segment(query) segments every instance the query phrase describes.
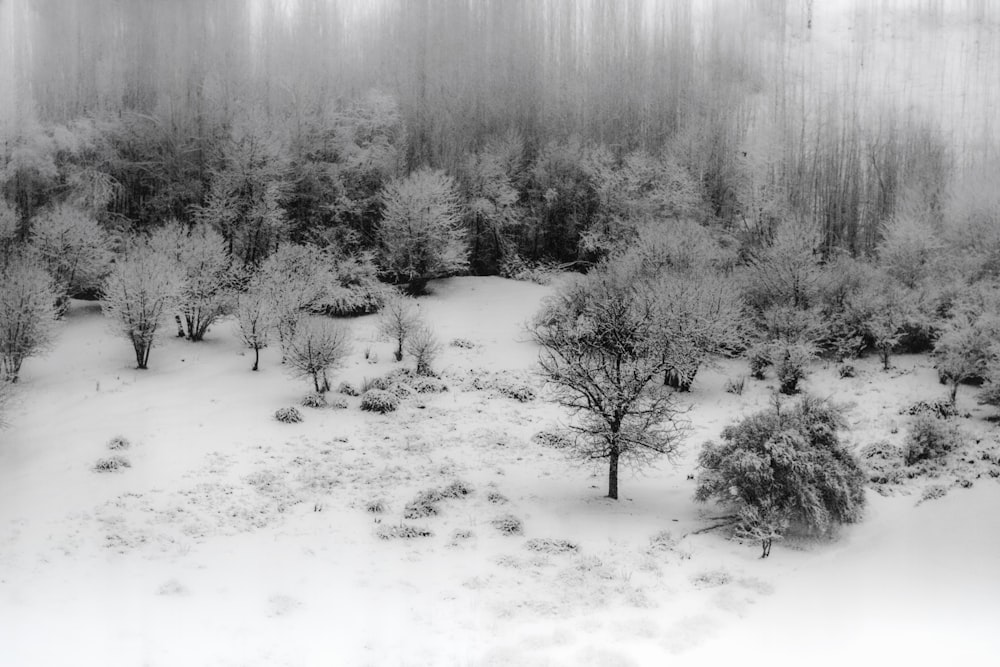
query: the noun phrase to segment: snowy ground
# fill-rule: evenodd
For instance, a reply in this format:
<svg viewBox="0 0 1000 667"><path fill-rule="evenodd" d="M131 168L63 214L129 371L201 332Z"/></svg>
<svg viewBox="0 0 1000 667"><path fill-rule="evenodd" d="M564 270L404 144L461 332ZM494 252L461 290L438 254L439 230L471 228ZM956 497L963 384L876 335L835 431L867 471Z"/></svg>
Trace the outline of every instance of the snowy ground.
<svg viewBox="0 0 1000 667"><path fill-rule="evenodd" d="M283 425L271 416L278 407L297 405L309 386L283 374L276 349L265 351L257 374L226 321L198 345L171 338L153 350L149 372L135 371L128 343L113 338L95 305L76 302L48 356L26 362L18 395L0 442L0 665L540 665L779 664L864 662L991 664L1000 647L1000 485L974 465L965 474L974 485L920 505L919 487L884 497L871 491L866 522L844 530L836 542L779 542L770 559L715 532L684 536L707 525L717 510L693 503L692 470L699 446L733 419L767 405L768 383L750 380L742 397L723 392L726 379L746 372L743 363L729 362L701 374L690 397L692 432L679 462L622 479L622 500L606 500L604 472L567 463L558 452L533 442L530 436L557 423L561 414L541 399L525 403L467 386L470 371L527 374L536 354L520 328L550 288L492 278L462 278L439 283L421 305L443 339L468 338L475 348L446 347L440 363L452 391L406 399L398 413L382 417L360 412L356 397L345 410L302 408L304 423ZM817 366L806 388L851 404L852 443L903 438L902 406L943 395L926 357L903 357L889 374L864 359L857 379L837 380L833 369ZM440 515L408 522L432 530L430 538L379 540L377 530L400 523L404 506L419 492L459 479L474 487L471 496L443 501ZM334 379L359 383L392 370L390 343L372 340L372 317L352 321L357 341L350 363ZM963 389L961 426L984 446L996 447L997 429ZM91 470L113 436L128 437L130 468L109 474ZM528 548L538 538L571 540L580 551L555 554ZM504 536L490 522L505 513L523 520L524 535ZM382 515L365 511L377 499L388 507ZM650 541L665 530L672 540Z"/></svg>

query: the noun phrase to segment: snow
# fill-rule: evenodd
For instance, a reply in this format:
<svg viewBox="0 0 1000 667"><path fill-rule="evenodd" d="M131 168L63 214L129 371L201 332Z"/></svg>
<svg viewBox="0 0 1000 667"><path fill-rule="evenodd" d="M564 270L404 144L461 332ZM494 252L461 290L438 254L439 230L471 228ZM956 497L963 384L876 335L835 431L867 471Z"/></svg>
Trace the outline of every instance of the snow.
<svg viewBox="0 0 1000 667"><path fill-rule="evenodd" d="M436 283L420 305L445 345L439 364L451 391L405 398L397 414L364 414L353 397L347 410L299 408L306 421L288 426L273 419L275 409L297 404L311 387L283 373L277 349L263 351L260 372L251 373L252 353L241 348L229 321L218 324L202 344L166 337L152 352L149 371L136 371L128 343L115 337L94 305L75 301L56 345L46 356L26 361L7 429L0 433L0 664L155 665L522 665L775 664L889 660L894 664L987 663L1000 647L1000 534L1000 484L984 475L969 489L952 488L944 498L918 503L920 493L870 494L865 522L843 529L837 540L777 542L769 560L759 560L759 548L727 540L718 532L683 536L707 525L718 510L692 502L694 461L700 444L732 420L768 405L768 383L749 379L743 396L724 393L725 379L746 373L743 362L725 361L701 373L690 396L692 430L680 459L622 479L620 502L605 499L605 471L578 465L530 439L566 417L541 398L525 403L468 387L463 379L476 369L529 379L536 352L522 328L552 288L496 278L458 278ZM894 372L882 373L875 359L860 361L858 378L839 380L833 367L816 366L806 388L850 403L851 443L902 438L901 406L943 395L926 357L896 357ZM400 522L404 505L423 489L442 487L457 478L475 489L469 497L442 501L440 515L407 522L431 528L432 537L381 541L377 529ZM392 343L374 340L374 317L350 320L357 344L348 364L332 378L359 383L392 370ZM98 474L91 469L116 434L130 439L130 469ZM996 443L996 429L964 388L960 407L973 414L960 425L984 442ZM530 538L566 539L579 545L579 553L542 553L526 548ZM502 536L489 522L507 512L524 521L524 536ZM677 543L660 550L650 540L668 530ZM366 512L368 502L381 499L389 506L383 516ZM472 350L446 345L453 337L471 340ZM505 505L488 502L491 489L510 499Z"/></svg>

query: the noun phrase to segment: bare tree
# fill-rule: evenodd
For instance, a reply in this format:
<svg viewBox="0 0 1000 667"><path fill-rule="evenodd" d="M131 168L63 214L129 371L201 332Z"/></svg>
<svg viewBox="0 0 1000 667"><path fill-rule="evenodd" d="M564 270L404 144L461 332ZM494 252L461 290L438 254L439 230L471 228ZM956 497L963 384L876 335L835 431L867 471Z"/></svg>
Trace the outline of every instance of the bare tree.
<svg viewBox="0 0 1000 667"><path fill-rule="evenodd" d="M236 307L235 312L239 327L239 334L244 344L254 351L255 356L252 370L257 371L259 367L259 354L261 349L267 347L274 324L274 313L270 302L264 289L257 281L253 281L246 292L239 294L236 299Z"/></svg>
<svg viewBox="0 0 1000 667"><path fill-rule="evenodd" d="M381 337L396 342L396 349L394 353L396 361L402 361L408 339L420 325L420 317L415 301L411 298L399 294L395 294L387 299L380 312L378 322L378 332Z"/></svg>
<svg viewBox="0 0 1000 667"><path fill-rule="evenodd" d="M548 302L530 329L533 338L542 348L539 360L541 374L555 389L556 402L572 411L577 418L570 428L576 433L569 446L570 454L582 460L608 460L608 496L617 500L619 468L621 461L640 467L648 465L659 455L671 455L676 451L683 428L673 394L656 381L668 368L658 296L622 267L603 265L584 279L567 286Z"/></svg>
<svg viewBox="0 0 1000 667"><path fill-rule="evenodd" d="M13 256L0 268L0 347L0 369L4 381L16 382L24 359L45 350L52 340L54 333L53 322L56 316L55 305L58 291L52 278L41 265L40 260L32 254L21 253Z"/></svg>
<svg viewBox="0 0 1000 667"><path fill-rule="evenodd" d="M462 228L461 209L455 183L445 172L422 169L403 179L393 181L385 187L382 194L383 216L379 232L384 270L406 284L412 294L421 294L429 280L465 270L468 265L468 249Z"/></svg>
<svg viewBox="0 0 1000 667"><path fill-rule="evenodd" d="M407 352L414 357L416 364L416 374L424 376L430 376L434 375L432 364L440 352L441 344L429 326L425 324L419 324L413 331L407 341Z"/></svg>
<svg viewBox="0 0 1000 667"><path fill-rule="evenodd" d="M183 278L171 258L158 252L145 243L132 244L115 262L103 285L101 304L104 315L113 321L120 334L133 344L138 369L147 369L150 352L156 339L157 331L165 316L176 303L183 288Z"/></svg>
<svg viewBox="0 0 1000 667"><path fill-rule="evenodd" d="M286 361L292 371L299 376L312 378L316 392L327 392L330 388L330 383L327 376L327 372L341 363L343 359L350 351L350 332L346 326L326 319L311 317L302 322L290 342Z"/></svg>

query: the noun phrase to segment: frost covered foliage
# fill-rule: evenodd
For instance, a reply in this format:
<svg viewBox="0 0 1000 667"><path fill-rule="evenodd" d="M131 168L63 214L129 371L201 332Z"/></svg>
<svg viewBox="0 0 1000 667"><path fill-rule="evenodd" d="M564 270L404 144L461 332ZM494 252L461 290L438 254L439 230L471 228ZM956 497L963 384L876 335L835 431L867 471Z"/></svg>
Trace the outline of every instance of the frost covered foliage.
<svg viewBox="0 0 1000 667"><path fill-rule="evenodd" d="M331 316L352 316L373 313L381 309L389 293L388 289L380 282L372 253L362 253L356 255L332 256L330 281L323 295L313 310Z"/></svg>
<svg viewBox="0 0 1000 667"><path fill-rule="evenodd" d="M362 395L361 402L361 410L383 414L394 411L398 408L399 400L396 395L388 391L379 389L372 389L367 391Z"/></svg>
<svg viewBox="0 0 1000 667"><path fill-rule="evenodd" d="M927 413L922 413L915 416L909 430L905 445L905 465L912 465L921 461L940 459L959 447L963 441L957 426L946 420L938 418Z"/></svg>
<svg viewBox="0 0 1000 667"><path fill-rule="evenodd" d="M460 202L454 181L443 172L424 168L412 173L408 177L391 181L382 191L383 218L378 232L382 253L382 267L385 272L406 285L410 294L421 294L430 279L451 275L466 270L468 266L468 248L463 231Z"/></svg>
<svg viewBox="0 0 1000 667"><path fill-rule="evenodd" d="M856 459L840 442L837 432L845 425L840 411L829 402L806 396L792 409L768 410L751 416L722 430L722 443L707 442L699 457L700 472L695 498L700 501L713 499L733 507L738 516L738 535L762 541L763 557L768 556L772 540L780 537L795 523L814 533L828 533L836 524L857 522L861 517L865 501L864 491L865 475Z"/></svg>
<svg viewBox="0 0 1000 667"><path fill-rule="evenodd" d="M313 317L304 321L297 329L287 347L286 358L289 369L298 376L311 378L316 392L323 393L330 390L330 383L327 376L328 371L340 365L350 351L350 332L344 325L322 318Z"/></svg>
<svg viewBox="0 0 1000 667"><path fill-rule="evenodd" d="M206 225L202 224L189 228L176 221L154 232L150 240L151 247L174 260L183 282L177 305L183 317L186 337L193 341L200 341L213 323L231 311L233 302L233 286L235 278L224 240L221 235Z"/></svg>
<svg viewBox="0 0 1000 667"><path fill-rule="evenodd" d="M16 382L24 360L45 350L52 341L54 334L55 305L58 292L55 283L36 257L28 253L13 256L0 266L0 381Z"/></svg>
<svg viewBox="0 0 1000 667"><path fill-rule="evenodd" d="M172 259L155 250L147 244L139 242L130 245L124 253L117 258L110 273L103 283L101 305L105 316L112 321L120 334L132 343L138 368L147 369L149 356L163 318L174 307L183 287L183 277Z"/></svg>
<svg viewBox="0 0 1000 667"><path fill-rule="evenodd" d="M959 304L953 318L946 323L933 351L939 378L949 386L949 400L954 406L959 385L969 380L985 378L988 374L990 366L996 362L997 356L996 340L1000 340L1000 318L995 304L968 302Z"/></svg>
<svg viewBox="0 0 1000 667"><path fill-rule="evenodd" d="M60 291L59 309L64 310L69 297L96 289L107 271L111 257L107 235L94 218L83 211L64 204L60 204L39 214L31 223L31 244L48 269Z"/></svg>

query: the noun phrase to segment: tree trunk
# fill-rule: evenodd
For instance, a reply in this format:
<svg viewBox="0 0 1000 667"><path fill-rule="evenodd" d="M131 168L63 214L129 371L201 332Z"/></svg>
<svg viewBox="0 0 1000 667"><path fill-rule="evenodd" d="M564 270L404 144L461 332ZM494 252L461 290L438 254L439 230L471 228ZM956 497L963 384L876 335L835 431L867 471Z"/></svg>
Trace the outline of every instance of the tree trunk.
<svg viewBox="0 0 1000 667"><path fill-rule="evenodd" d="M771 549L772 542L772 538L766 538L762 540L762 553L761 558L764 559L768 557L770 553Z"/></svg>
<svg viewBox="0 0 1000 667"><path fill-rule="evenodd" d="M620 452L617 443L612 445L609 457L609 483L608 498L618 500L618 473Z"/></svg>
<svg viewBox="0 0 1000 667"><path fill-rule="evenodd" d="M668 369L665 373L664 380L664 384L680 392L689 392L693 381L693 377L687 378L683 377L676 369Z"/></svg>
<svg viewBox="0 0 1000 667"><path fill-rule="evenodd" d="M394 353L395 359L398 362L402 361L403 355L403 339L401 336L398 340L397 348Z"/></svg>
<svg viewBox="0 0 1000 667"><path fill-rule="evenodd" d="M885 347L880 350L882 360L883 364L883 370L888 371L890 368L890 362L891 348Z"/></svg>
<svg viewBox="0 0 1000 667"><path fill-rule="evenodd" d="M258 371L259 365L259 353L260 347L254 346L255 357L253 366L251 371Z"/></svg>
<svg viewBox="0 0 1000 667"><path fill-rule="evenodd" d="M954 407L956 403L957 397L957 392L960 382L955 380L951 380L950 397L950 404Z"/></svg>

